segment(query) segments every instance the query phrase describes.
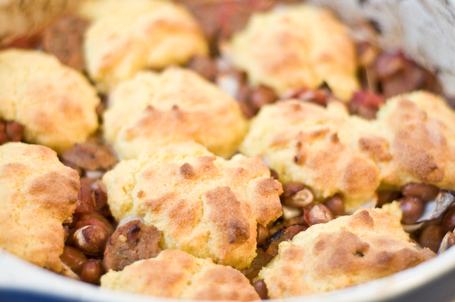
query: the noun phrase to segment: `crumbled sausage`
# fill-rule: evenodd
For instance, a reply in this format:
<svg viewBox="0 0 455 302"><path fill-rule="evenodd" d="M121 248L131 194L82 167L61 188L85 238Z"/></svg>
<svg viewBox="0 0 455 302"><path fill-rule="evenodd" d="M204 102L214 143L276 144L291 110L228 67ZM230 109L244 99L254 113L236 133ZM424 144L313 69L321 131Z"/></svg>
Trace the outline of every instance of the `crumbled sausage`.
<svg viewBox="0 0 455 302"><path fill-rule="evenodd" d="M191 60L188 65L188 68L191 69L206 79L210 81L214 81L216 77L217 72L217 68L216 64L214 60L208 57L204 56L196 56L191 59Z"/></svg>
<svg viewBox="0 0 455 302"><path fill-rule="evenodd" d="M405 55L401 52L384 52L377 57L375 64L375 70L381 85L383 94L386 98L403 93L421 89L428 90L437 93L441 92L441 88L437 83L435 76L430 72L421 67L413 61L405 57Z"/></svg>
<svg viewBox="0 0 455 302"><path fill-rule="evenodd" d="M143 259L153 258L157 256L161 250L159 246L159 242L161 238L161 233L155 226L147 226L138 220L133 220L119 227L113 234L108 241L104 255L104 268L108 271L111 269L115 271L120 271L126 266L136 261Z"/></svg>
<svg viewBox="0 0 455 302"><path fill-rule="evenodd" d="M117 159L113 152L109 146L99 144L91 142L84 142L86 143L75 144L73 148L67 151L62 154L62 159L64 162L66 164L79 167L90 171L103 170L107 170L113 167L117 163Z"/></svg>
<svg viewBox="0 0 455 302"><path fill-rule="evenodd" d="M9 142L20 142L22 139L24 130L24 126L14 121L8 122L4 121L0 121L0 145Z"/></svg>
<svg viewBox="0 0 455 302"><path fill-rule="evenodd" d="M87 21L79 17L68 15L62 17L52 24L44 31L42 40L43 48L45 51L55 55L61 62L77 70L81 71L85 69L85 66L83 52L83 35L88 25Z"/></svg>
<svg viewBox="0 0 455 302"><path fill-rule="evenodd" d="M107 197L106 193L102 189L98 182L88 178L84 177L81 180L81 187L78 193L78 198L77 207L74 213L75 216L78 216L92 213L97 212L106 217L108 217L111 215L107 201Z"/></svg>
<svg viewBox="0 0 455 302"><path fill-rule="evenodd" d="M376 114L380 107L385 101L384 97L378 94L374 93L370 91L359 91L355 92L351 100L348 104L348 107L351 114L356 114L366 119L370 120L375 118Z"/></svg>

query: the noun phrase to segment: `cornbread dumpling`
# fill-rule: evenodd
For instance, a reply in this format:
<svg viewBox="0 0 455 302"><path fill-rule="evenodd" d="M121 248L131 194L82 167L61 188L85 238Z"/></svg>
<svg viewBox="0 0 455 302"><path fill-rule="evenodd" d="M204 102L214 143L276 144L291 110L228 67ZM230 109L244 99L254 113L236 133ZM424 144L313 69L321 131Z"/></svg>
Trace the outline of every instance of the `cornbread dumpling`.
<svg viewBox="0 0 455 302"><path fill-rule="evenodd" d="M238 104L234 99L194 72L176 67L172 67L159 74L151 72L141 72L132 79L120 85L115 89L110 97L110 105L104 115L104 133L106 140L112 143L121 157L126 159L138 157L142 154L147 154L157 147L174 143L193 140L203 145L217 155L227 157L233 154L245 135L247 128L247 123L240 110Z"/></svg>
<svg viewBox="0 0 455 302"><path fill-rule="evenodd" d="M131 215L143 217L146 225L153 225L161 231L162 237L160 244L162 249L179 249L201 258L211 257L216 263L233 266L240 269L248 266L256 255L257 223L264 226L281 216L281 206L279 198L282 188L279 182L270 177L270 172L259 157L247 158L242 155L236 155L228 161L214 155L201 146L192 142L163 147L147 157L121 161L115 168L104 175L103 182L107 190L108 202L113 216L118 220Z"/></svg>
<svg viewBox="0 0 455 302"><path fill-rule="evenodd" d="M349 100L353 92L360 87L356 79L356 53L355 46L349 35L347 27L338 21L329 10L308 5L295 5L264 13L257 13L253 15L245 29L235 35L226 48L226 54L236 67L247 72L250 83L256 86L262 84L273 88L278 95L288 95L303 88L310 89L315 89L325 82L337 97L343 100Z"/></svg>
<svg viewBox="0 0 455 302"><path fill-rule="evenodd" d="M380 209L359 209L355 214L338 218L327 223L314 225L305 231L298 234L291 241L280 243L279 248L279 255L260 271L258 278L265 280L270 298L283 298L323 293L329 291L359 284L387 276L417 265L435 256L433 252L426 248L420 249L410 240L409 236L402 228L398 217Z"/></svg>
<svg viewBox="0 0 455 302"><path fill-rule="evenodd" d="M183 7L168 1L133 1L132 5L118 5L118 9L94 22L87 31L84 46L86 59L89 75L97 84L98 89L102 92L107 92L112 88L120 83L133 77L138 71L149 68L160 69L173 64L183 64L195 55L206 55L208 47L202 32L196 21Z"/></svg>
<svg viewBox="0 0 455 302"><path fill-rule="evenodd" d="M373 198L380 181L379 170L374 161L353 146L352 140L357 137L357 133L366 129L367 122L360 119L351 119L343 105L337 102L332 102L325 108L311 103L294 100L289 100L263 107L257 116L253 120L248 133L240 147L240 151L247 156L261 155L269 167L277 171L282 183L293 181L301 182L310 188L316 200L321 201L336 194L342 195L347 211L352 211L369 199Z"/></svg>
<svg viewBox="0 0 455 302"><path fill-rule="evenodd" d="M382 141L368 139L361 137L359 143L361 147L369 151L381 149L389 153L390 160L378 161L380 167L382 183L385 188L398 188L411 182L431 184L435 185L442 189L455 190L455 113L442 98L427 92L419 91L390 98L377 114L377 119L372 122L372 130L378 136L383 137Z"/></svg>
<svg viewBox="0 0 455 302"><path fill-rule="evenodd" d="M24 137L27 142L41 144L49 147L60 153L73 147L74 143L85 141L98 127L98 119L95 110L100 101L95 90L85 78L78 72L61 64L54 56L37 51L11 49L0 52L0 118L7 121L15 121L25 126Z"/></svg>
<svg viewBox="0 0 455 302"><path fill-rule="evenodd" d="M76 206L80 184L78 172L63 165L58 159L55 151L43 146L20 143L8 143L0 147L0 248L37 265L59 273L63 270L62 262L59 257L63 253L64 243L64 230L62 223L70 223Z"/></svg>
<svg viewBox="0 0 455 302"><path fill-rule="evenodd" d="M42 31L47 26L53 22L59 16L75 8L80 0L55 0L51 1L47 0L20 1L12 0L5 0L1 2L0 17L2 24L0 28L0 45L5 45L19 38L29 37Z"/></svg>
<svg viewBox="0 0 455 302"><path fill-rule="evenodd" d="M111 289L154 296L178 299L201 300L231 300L244 301L259 300L260 298L246 277L236 270L230 267L215 264L209 259L202 259L194 257L184 252L172 250L165 250L160 253L157 258L142 260L125 267L123 271L119 272L110 271L101 278L101 286Z"/></svg>

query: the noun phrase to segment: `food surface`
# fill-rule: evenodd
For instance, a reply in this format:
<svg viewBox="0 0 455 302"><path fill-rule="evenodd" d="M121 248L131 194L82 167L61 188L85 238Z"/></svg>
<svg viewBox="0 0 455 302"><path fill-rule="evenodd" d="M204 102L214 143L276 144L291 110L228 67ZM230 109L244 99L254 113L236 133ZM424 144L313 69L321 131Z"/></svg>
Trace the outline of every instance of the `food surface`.
<svg viewBox="0 0 455 302"><path fill-rule="evenodd" d="M348 33L348 29L332 15L330 11L306 5L300 5L270 12L253 15L246 29L234 35L229 47L227 54L237 68L245 70L251 82L255 86L261 84L271 87L280 95L291 94L303 89L316 89L324 82L330 87L334 95L344 100L349 100L355 90L359 88L356 77L356 59L355 46Z"/></svg>
<svg viewBox="0 0 455 302"><path fill-rule="evenodd" d="M352 287L411 268L455 246L455 124L454 100L443 94L449 90L437 81L438 76L409 57L408 49L382 48L380 23L349 20L350 28L340 22L335 12L297 0L172 0L86 0L77 2L49 1L48 21L33 17L30 1L18 1L12 10L10 0L0 5L0 16L6 12L12 19L0 28L9 32L0 39L0 160L0 229L0 248L49 270L80 281L103 286L99 296L119 294L108 289L168 298L200 300L251 300L318 295L341 288ZM43 13L43 2L36 0L37 16ZM22 23L22 16L33 19Z"/></svg>
<svg viewBox="0 0 455 302"><path fill-rule="evenodd" d="M87 30L84 47L89 75L96 83L101 92L105 92L122 82L131 78L140 70L150 68L160 69L172 64L183 64L195 55L203 55L207 53L207 46L197 22L184 8L166 1L133 1L133 5L119 5L118 10L95 21Z"/></svg>
<svg viewBox="0 0 455 302"><path fill-rule="evenodd" d="M425 92L415 92L391 98L378 112L376 120L368 121L349 115L345 108L336 102L329 103L327 109L311 103L291 100L263 107L261 111L251 124L251 128L240 149L245 154L251 156L260 154L270 167L277 171L282 182L298 181L309 187L317 200L323 200L337 194L343 197L348 213L374 197L375 192L379 187L383 189L397 189L411 182L419 182L436 185L441 188L451 190L455 189L455 183L452 154L454 133L452 125L455 120L455 113L438 96Z"/></svg>
<svg viewBox="0 0 455 302"><path fill-rule="evenodd" d="M408 234L404 232L397 217L382 210L370 210L360 209L351 216L341 217L325 224L316 225L298 234L290 241L281 243L278 256L259 273L259 277L264 279L269 292L270 298L282 298L320 293L362 283L383 277L417 265L435 256L433 252L428 249L419 249L411 241Z"/></svg>
<svg viewBox="0 0 455 302"><path fill-rule="evenodd" d="M209 259L204 259L196 258L182 251L165 250L157 258L139 261L127 267L121 272L110 271L101 279L101 285L108 288L130 292L169 298L199 300L232 300L245 301L258 300L259 296L249 282L247 278L238 271L228 266L216 265Z"/></svg>
<svg viewBox="0 0 455 302"><path fill-rule="evenodd" d="M102 178L106 187L110 209L114 217L118 220L131 215L142 217L147 225L153 225L162 232L163 238L160 244L163 249L179 249L201 258L211 257L216 263L242 268L247 267L256 255L256 236L258 223L264 226L281 216L281 205L279 201L282 186L271 177L268 169L258 157L248 159L238 154L228 161L213 155L204 148L194 143L169 145L148 156L135 160L124 160Z"/></svg>
<svg viewBox="0 0 455 302"><path fill-rule="evenodd" d="M372 130L378 137L383 137L382 142L378 139L368 141L362 138L359 142L360 147L369 152L375 157L381 170L381 177L384 187L389 187L397 188L411 182L418 182L435 185L442 189L455 190L455 159L454 155L455 145L455 112L446 104L442 98L427 92L416 92L405 94L391 98L379 111L376 120L372 122ZM392 160L380 160L380 153L374 150L384 150L391 155L384 154Z"/></svg>
<svg viewBox="0 0 455 302"><path fill-rule="evenodd" d="M51 23L56 17L74 9L77 5L78 0L55 0L51 1L45 0L27 0L23 1L7 0L0 3L0 18L2 21L2 26L0 26L0 45L4 45L24 36L30 36L38 33Z"/></svg>
<svg viewBox="0 0 455 302"><path fill-rule="evenodd" d="M110 106L104 113L104 133L106 140L114 144L117 151L122 158L134 158L149 153L158 147L193 140L205 146L211 151L218 155L227 157L232 155L243 138L247 130L246 120L243 116L236 101L217 87L194 72L180 68L172 67L159 74L151 72L142 72L136 75L133 79L122 84L110 95Z"/></svg>
<svg viewBox="0 0 455 302"><path fill-rule="evenodd" d="M379 184L379 170L373 161L350 145L351 138L357 136L356 131L363 131L367 122L359 119L352 120L343 106L335 102L328 105L327 109L312 103L292 100L263 107L258 115L251 124L251 128L240 149L245 154L250 156L260 154L270 167L277 171L283 183L294 181L302 182L311 189L316 199L322 200L339 193L343 198L348 211L354 209L367 200L372 198Z"/></svg>
<svg viewBox="0 0 455 302"><path fill-rule="evenodd" d="M72 147L75 143L84 141L98 128L98 121L95 109L100 102L95 90L84 76L76 71L61 64L54 56L37 51L27 50L13 50L0 51L0 116L3 120L20 122L24 127L24 137L27 142L41 144L49 147L60 153Z"/></svg>
<svg viewBox="0 0 455 302"><path fill-rule="evenodd" d="M20 143L11 143L0 146L0 221L0 247L16 255L37 265L59 273L63 271L62 262L59 257L63 252L65 237L62 223L70 223L76 206L79 187L79 177L74 170L65 166L59 161L55 152L47 147Z"/></svg>

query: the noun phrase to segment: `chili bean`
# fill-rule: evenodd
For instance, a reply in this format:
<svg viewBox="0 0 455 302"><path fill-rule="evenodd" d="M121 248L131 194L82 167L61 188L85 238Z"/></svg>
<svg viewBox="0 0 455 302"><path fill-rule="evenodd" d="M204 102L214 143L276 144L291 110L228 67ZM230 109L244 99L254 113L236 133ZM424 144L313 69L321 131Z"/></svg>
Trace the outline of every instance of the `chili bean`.
<svg viewBox="0 0 455 302"><path fill-rule="evenodd" d="M310 205L313 201L314 198L312 193L309 189L305 188L304 189L299 191L295 194L289 198L285 198L285 204L294 207L304 207Z"/></svg>
<svg viewBox="0 0 455 302"><path fill-rule="evenodd" d="M402 218L402 222L405 224L412 224L416 222L418 218L422 215L424 210L424 206L423 201L418 198L412 197L407 196L400 199L399 200L400 204L399 206L403 214Z"/></svg>
<svg viewBox="0 0 455 302"><path fill-rule="evenodd" d="M269 104L273 103L276 101L277 97L272 89L268 87L264 86L261 85L251 91L250 98L250 103L254 110L257 111L263 106Z"/></svg>
<svg viewBox="0 0 455 302"><path fill-rule="evenodd" d="M273 258L273 256L265 252L262 248L258 248L257 251L257 255L252 262L252 264L247 269L243 270L242 269L242 273L250 280L251 283L256 278L261 269L269 263Z"/></svg>
<svg viewBox="0 0 455 302"><path fill-rule="evenodd" d="M80 276L81 281L98 285L100 284L100 279L101 277L105 272L102 266L101 260L94 259L90 259L83 265Z"/></svg>
<svg viewBox="0 0 455 302"><path fill-rule="evenodd" d="M336 195L326 200L325 203L326 207L332 212L335 217L337 216L341 216L345 214L345 207L343 199L340 196Z"/></svg>
<svg viewBox="0 0 455 302"><path fill-rule="evenodd" d="M418 183L412 183L405 185L402 189L402 194L405 196L415 197L420 199L425 202L427 202L436 198L436 197L439 193L439 188L433 185Z"/></svg>
<svg viewBox="0 0 455 302"><path fill-rule="evenodd" d="M0 145L1 145L8 142L9 141L8 137L6 133L6 126L5 122L0 121Z"/></svg>
<svg viewBox="0 0 455 302"><path fill-rule="evenodd" d="M298 192L304 189L305 189L305 187L302 183L296 182L288 182L283 185L283 196L286 197L290 197L294 195Z"/></svg>
<svg viewBox="0 0 455 302"><path fill-rule="evenodd" d="M268 290L266 285L264 281L265 280L258 280L254 282L253 285L254 288L259 295L261 299L268 299Z"/></svg>
<svg viewBox="0 0 455 302"><path fill-rule="evenodd" d="M448 211L444 214L442 224L444 231L448 232L449 231L453 231L455 228L455 207L450 207Z"/></svg>
<svg viewBox="0 0 455 302"><path fill-rule="evenodd" d="M261 245L265 244L265 242L268 236L269 236L269 232L268 228L265 227L259 224L257 226L257 245Z"/></svg>
<svg viewBox="0 0 455 302"><path fill-rule="evenodd" d="M65 246L62 254L60 257L61 260L70 267L73 272L79 275L81 272L83 265L86 263L87 259L85 255L80 251L77 249L73 247L67 246Z"/></svg>
<svg viewBox="0 0 455 302"><path fill-rule="evenodd" d="M377 74L380 79L387 78L395 74L404 68L404 58L402 54L398 52L384 52L377 57L375 63L375 69Z"/></svg>
<svg viewBox="0 0 455 302"><path fill-rule="evenodd" d="M95 256L99 256L103 254L106 246L107 241L110 235L106 229L106 228L96 225L88 225L79 229L75 232L73 237L75 246L87 255Z"/></svg>
<svg viewBox="0 0 455 302"><path fill-rule="evenodd" d="M271 177L275 179L276 180L280 179L279 178L279 175L277 171L273 169L270 169L270 173Z"/></svg>
<svg viewBox="0 0 455 302"><path fill-rule="evenodd" d="M202 76L203 77L210 81L214 81L217 73L217 67L215 62L211 58L204 56L194 56L191 60L188 65L188 68L191 69Z"/></svg>
<svg viewBox="0 0 455 302"><path fill-rule="evenodd" d="M445 234L441 225L431 225L426 227L425 227L420 235L418 240L419 244L423 247L427 247L433 251L433 252L437 253L440 245Z"/></svg>
<svg viewBox="0 0 455 302"><path fill-rule="evenodd" d="M400 199L398 198L402 195L401 194L399 191L389 190L385 190L381 191L378 191L377 194L378 199L377 203L377 207L382 207L384 204L389 203L395 200Z"/></svg>
<svg viewBox="0 0 455 302"><path fill-rule="evenodd" d="M317 204L310 210L305 210L304 212L304 216L305 220L309 226L310 226L321 223L326 223L332 220L333 220L333 215L332 213L325 205L321 204Z"/></svg>
<svg viewBox="0 0 455 302"><path fill-rule="evenodd" d="M272 256L276 256L278 253L278 244L283 241L293 240L292 239L293 237L299 233L306 230L307 228L306 226L300 225L293 225L283 229L282 229L275 233L270 237L268 238L267 243L268 246L266 252Z"/></svg>
<svg viewBox="0 0 455 302"><path fill-rule="evenodd" d="M79 219L75 225L76 229L78 229L88 225L97 225L105 228L110 236L114 231L115 230L114 228L108 219L107 219L102 215L98 213L94 212L94 213L82 215Z"/></svg>
<svg viewBox="0 0 455 302"><path fill-rule="evenodd" d="M8 137L9 141L16 142L20 142L22 139L23 134L24 130L24 126L16 122L10 122L6 123L6 133Z"/></svg>
<svg viewBox="0 0 455 302"><path fill-rule="evenodd" d="M269 234L274 234L281 230L294 225L298 225L304 227L304 231L308 227L303 216L303 215L295 217L273 224L269 229Z"/></svg>

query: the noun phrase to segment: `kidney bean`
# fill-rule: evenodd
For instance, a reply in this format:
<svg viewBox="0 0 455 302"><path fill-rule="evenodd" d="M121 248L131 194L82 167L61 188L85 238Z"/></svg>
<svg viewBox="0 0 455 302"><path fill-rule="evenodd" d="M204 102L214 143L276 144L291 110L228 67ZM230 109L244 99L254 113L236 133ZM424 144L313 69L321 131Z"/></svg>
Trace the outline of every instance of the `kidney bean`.
<svg viewBox="0 0 455 302"><path fill-rule="evenodd" d="M257 245L259 246L265 244L266 240L269 235L269 230L268 228L263 226L259 224L257 226Z"/></svg>
<svg viewBox="0 0 455 302"><path fill-rule="evenodd" d="M84 254L92 256L101 256L104 252L106 245L108 239L110 235L104 227L96 225L87 225L77 230L74 234L73 238L75 246L81 250Z"/></svg>
<svg viewBox="0 0 455 302"><path fill-rule="evenodd" d="M199 74L206 79L210 81L214 81L216 77L217 71L217 67L215 62L211 58L204 56L194 56L191 60L188 65L188 68L194 71Z"/></svg>
<svg viewBox="0 0 455 302"><path fill-rule="evenodd" d="M400 199L399 200L400 204L399 206L403 214L402 218L402 222L405 224L412 224L416 222L419 217L423 214L424 208L424 204L422 200L418 198L407 196Z"/></svg>
<svg viewBox="0 0 455 302"><path fill-rule="evenodd" d="M440 191L439 188L433 185L418 183L412 183L405 185L402 189L402 194L405 196L415 197L420 199L425 202L427 202L436 198Z"/></svg>
<svg viewBox="0 0 455 302"><path fill-rule="evenodd" d="M265 252L263 248L258 248L257 251L257 255L252 262L251 266L244 270L242 270L242 272L252 283L255 278L256 278L260 270L270 262L273 258L273 256L268 253Z"/></svg>
<svg viewBox="0 0 455 302"><path fill-rule="evenodd" d="M307 188L303 188L303 189L297 192L291 196L289 197L284 197L282 201L284 205L286 205L292 207L302 208L306 206L307 206L313 202L313 196L312 192L308 189Z"/></svg>
<svg viewBox="0 0 455 302"><path fill-rule="evenodd" d="M9 141L8 137L6 133L6 123L1 121L0 121L0 145L7 143Z"/></svg>
<svg viewBox="0 0 455 302"><path fill-rule="evenodd" d="M273 90L271 88L261 85L251 91L250 98L250 103L252 107L255 111L258 111L262 106L273 103L276 101L277 97Z"/></svg>
<svg viewBox="0 0 455 302"><path fill-rule="evenodd" d="M115 231L114 227L112 225L109 220L102 215L96 212L88 214L82 215L76 223L74 228L78 229L88 225L97 225L105 228L109 234L109 236Z"/></svg>
<svg viewBox="0 0 455 302"><path fill-rule="evenodd" d="M385 190L381 191L378 191L377 194L378 199L376 207L382 207L384 204L389 203L400 198L401 194L399 191L389 190Z"/></svg>
<svg viewBox="0 0 455 302"><path fill-rule="evenodd" d="M279 178L279 175L277 171L273 169L270 169L270 173L271 177L275 179L276 180L280 179Z"/></svg>
<svg viewBox="0 0 455 302"><path fill-rule="evenodd" d="M445 234L441 225L431 225L426 227L425 227L419 237L418 243L423 247L426 247L430 249L434 252L437 253L440 245Z"/></svg>
<svg viewBox="0 0 455 302"><path fill-rule="evenodd" d="M335 217L344 215L345 213L345 207L343 199L340 196L336 195L326 200L325 203L326 207L330 210Z"/></svg>
<svg viewBox="0 0 455 302"><path fill-rule="evenodd" d="M272 256L276 256L278 253L278 244L283 241L292 240L293 237L299 233L306 230L307 228L306 226L300 225L293 225L283 229L282 229L275 233L270 237L268 238L266 243L267 247L266 252Z"/></svg>
<svg viewBox="0 0 455 302"><path fill-rule="evenodd" d="M253 286L256 291L259 295L261 299L268 299L268 290L266 285L264 281L264 280L260 279L262 280L258 280L253 283Z"/></svg>
<svg viewBox="0 0 455 302"><path fill-rule="evenodd" d="M77 249L73 247L67 246L65 246L62 254L60 257L61 260L70 267L73 272L79 275L81 272L83 266L87 260L86 256L80 251Z"/></svg>
<svg viewBox="0 0 455 302"><path fill-rule="evenodd" d="M310 226L321 223L326 223L332 220L333 220L333 215L332 213L325 205L321 204L316 204L311 210L307 210L305 209L304 213L304 217L307 224Z"/></svg>
<svg viewBox="0 0 455 302"><path fill-rule="evenodd" d="M450 207L443 217L442 224L444 231L448 232L449 231L453 231L455 228L455 207Z"/></svg>
<svg viewBox="0 0 455 302"><path fill-rule="evenodd" d="M286 197L290 197L294 195L298 192L304 189L305 187L302 183L296 182L288 182L283 185L283 196Z"/></svg>
<svg viewBox="0 0 455 302"><path fill-rule="evenodd" d="M16 142L20 142L22 139L23 134L24 130L24 126L16 122L7 122L6 125L6 133L8 137L9 141Z"/></svg>
<svg viewBox="0 0 455 302"><path fill-rule="evenodd" d="M94 259L90 259L83 265L80 276L81 281L98 285L100 284L100 280L101 276L105 273L104 269L103 269L101 260Z"/></svg>
<svg viewBox="0 0 455 302"><path fill-rule="evenodd" d="M381 79L387 78L395 74L404 68L404 59L403 55L399 52L384 52L379 55L376 59L375 64L375 69L378 76Z"/></svg>

